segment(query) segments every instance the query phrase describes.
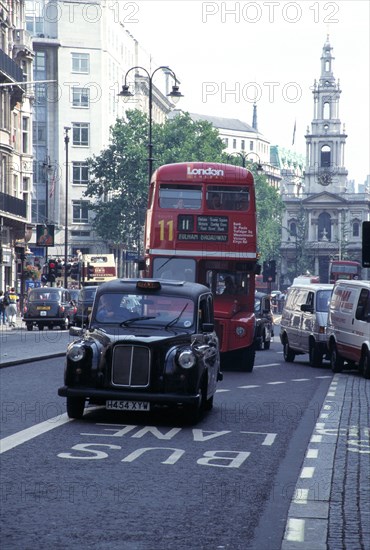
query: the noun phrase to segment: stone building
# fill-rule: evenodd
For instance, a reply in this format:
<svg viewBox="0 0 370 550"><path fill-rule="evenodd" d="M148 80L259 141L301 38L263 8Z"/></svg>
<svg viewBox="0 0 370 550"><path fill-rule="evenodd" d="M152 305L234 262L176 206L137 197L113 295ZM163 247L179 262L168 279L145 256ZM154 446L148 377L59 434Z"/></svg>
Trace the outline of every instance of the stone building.
<svg viewBox="0 0 370 550"><path fill-rule="evenodd" d="M320 282L328 282L329 262L333 259L347 259L361 262L362 246L362 222L370 219L370 191L369 186L360 193L353 192L347 179L348 173L345 163L345 148L347 135L339 117L339 104L341 91L339 83L334 77L332 48L328 37L322 49L320 78L313 86L314 112L311 128L307 128L306 138L306 163L303 184L299 189L290 183L290 177L284 177L281 189L286 209L283 221L281 255L281 283L285 286L289 284L294 276L301 274L303 270L320 276ZM369 275L364 270L363 277Z"/></svg>

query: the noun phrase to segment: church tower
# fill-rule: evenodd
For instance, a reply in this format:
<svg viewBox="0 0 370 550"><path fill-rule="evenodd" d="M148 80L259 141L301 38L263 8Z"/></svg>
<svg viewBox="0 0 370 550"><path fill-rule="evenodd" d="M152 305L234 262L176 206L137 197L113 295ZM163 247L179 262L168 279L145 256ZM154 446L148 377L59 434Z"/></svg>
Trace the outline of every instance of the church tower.
<svg viewBox="0 0 370 550"><path fill-rule="evenodd" d="M307 127L306 142L306 154L307 162L305 174L305 193L309 195L325 191L335 194L345 193L348 173L344 165L344 156L345 142L347 136L339 118L339 102L341 90L333 74L333 60L332 49L328 35L323 48L321 59L321 73L319 83L315 80L313 88L314 104L314 117L311 124L311 133Z"/></svg>

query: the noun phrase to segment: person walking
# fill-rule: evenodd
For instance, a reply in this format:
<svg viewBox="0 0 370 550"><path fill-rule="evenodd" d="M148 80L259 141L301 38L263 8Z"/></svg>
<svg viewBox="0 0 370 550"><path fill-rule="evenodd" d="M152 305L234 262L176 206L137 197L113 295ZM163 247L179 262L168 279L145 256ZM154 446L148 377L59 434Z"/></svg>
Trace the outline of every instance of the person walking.
<svg viewBox="0 0 370 550"><path fill-rule="evenodd" d="M6 304L5 300L4 291L0 290L0 326L3 325L5 326L7 321L6 310Z"/></svg>
<svg viewBox="0 0 370 550"><path fill-rule="evenodd" d="M19 298L16 292L14 287L12 287L5 295L5 300L9 302L9 304L6 309L6 313L8 321L9 327L16 327L17 305L18 300L19 302Z"/></svg>

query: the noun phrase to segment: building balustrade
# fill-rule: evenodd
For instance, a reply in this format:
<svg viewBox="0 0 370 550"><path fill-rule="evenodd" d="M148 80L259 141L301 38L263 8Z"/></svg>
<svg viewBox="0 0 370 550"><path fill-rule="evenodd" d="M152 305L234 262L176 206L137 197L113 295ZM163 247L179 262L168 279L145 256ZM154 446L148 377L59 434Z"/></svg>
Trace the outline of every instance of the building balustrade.
<svg viewBox="0 0 370 550"><path fill-rule="evenodd" d="M27 213L27 205L26 201L17 198L11 195L4 193L0 192L0 212L4 212L8 214L20 217L26 219Z"/></svg>

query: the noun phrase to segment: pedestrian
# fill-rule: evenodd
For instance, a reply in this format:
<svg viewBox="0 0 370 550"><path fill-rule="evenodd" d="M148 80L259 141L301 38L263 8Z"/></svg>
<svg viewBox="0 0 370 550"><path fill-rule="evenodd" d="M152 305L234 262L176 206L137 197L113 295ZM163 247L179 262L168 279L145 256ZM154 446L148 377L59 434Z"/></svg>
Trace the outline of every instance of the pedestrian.
<svg viewBox="0 0 370 550"><path fill-rule="evenodd" d="M9 327L16 327L17 305L18 300L19 302L19 298L16 292L14 287L13 287L8 291L6 292L5 297L5 301L6 301L10 302L6 309L6 313L8 321Z"/></svg>
<svg viewBox="0 0 370 550"><path fill-rule="evenodd" d="M6 325L7 320L6 311L6 307L7 307L4 294L4 291L0 290L0 326L2 325Z"/></svg>

